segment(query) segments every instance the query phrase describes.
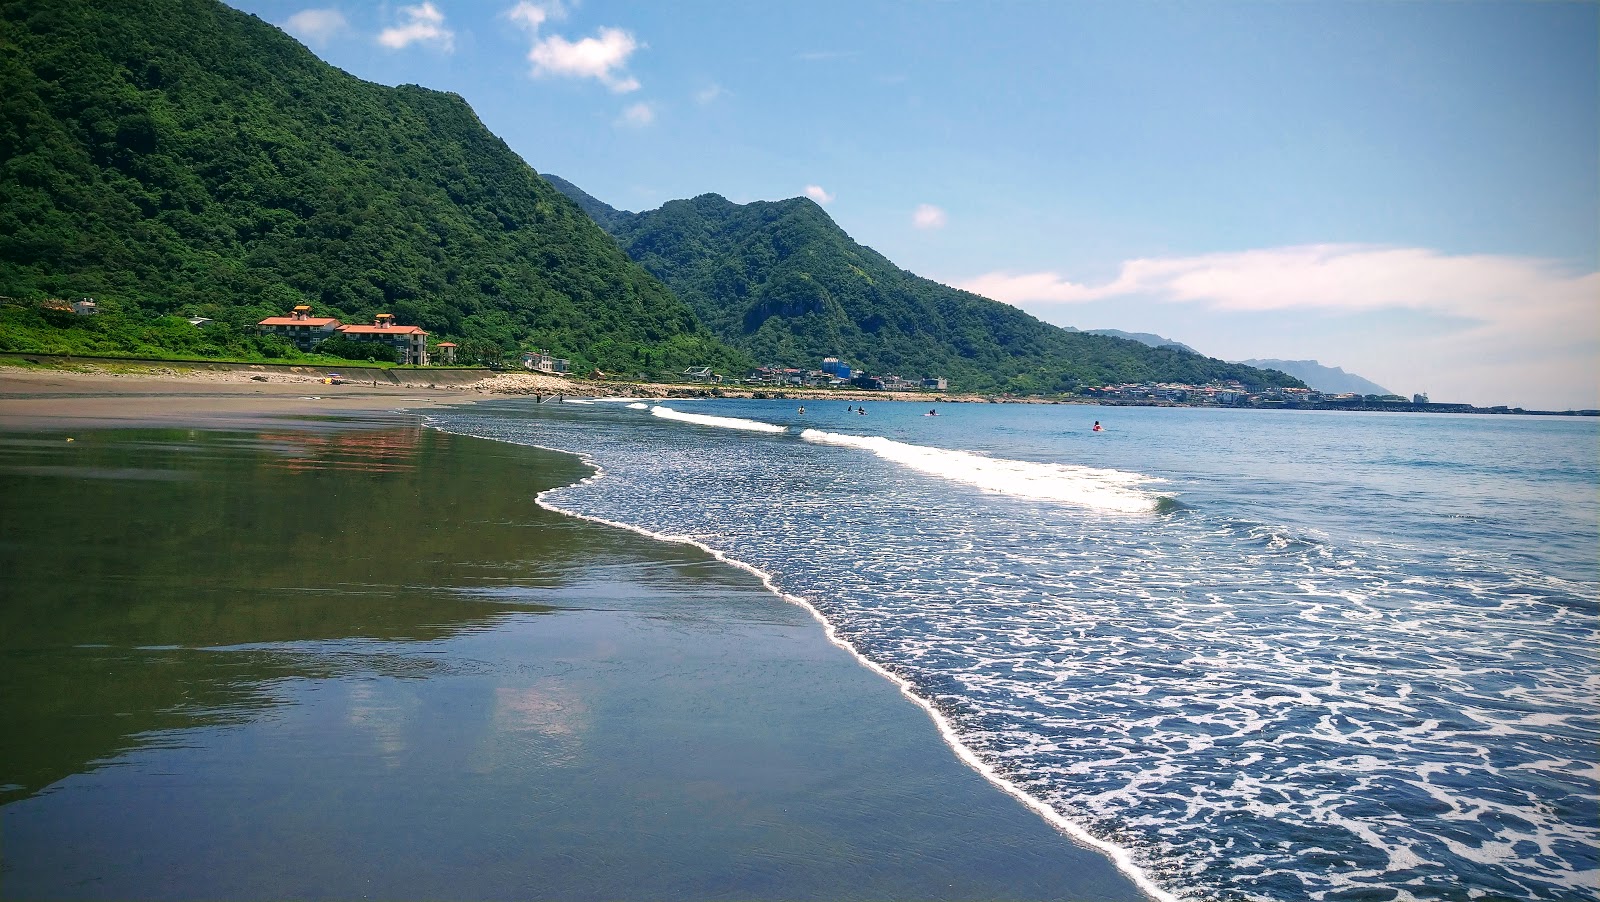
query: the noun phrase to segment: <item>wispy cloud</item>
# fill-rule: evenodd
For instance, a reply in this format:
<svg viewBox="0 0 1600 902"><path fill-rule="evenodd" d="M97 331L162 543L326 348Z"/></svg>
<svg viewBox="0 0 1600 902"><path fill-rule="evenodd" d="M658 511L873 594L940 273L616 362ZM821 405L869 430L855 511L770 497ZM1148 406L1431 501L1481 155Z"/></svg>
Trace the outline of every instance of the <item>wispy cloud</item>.
<svg viewBox="0 0 1600 902"><path fill-rule="evenodd" d="M655 121L657 113L655 107L647 102L639 102L626 107L616 122L617 125L636 128L640 128L650 125Z"/></svg>
<svg viewBox="0 0 1600 902"><path fill-rule="evenodd" d="M957 283L958 287L1042 313L1041 306L1114 302L1118 311L1162 318L1140 304L1191 304L1230 314L1228 331L1213 340L1221 343L1242 329L1255 356L1286 356L1275 349L1290 340L1301 354L1340 363L1384 384L1435 391L1435 398L1592 408L1597 402L1595 377L1600 360L1600 273L1576 271L1553 260L1505 255L1449 255L1433 249L1347 244L1320 244L1168 258L1125 260L1114 279L1099 283L1078 282L1058 272L993 272ZM1271 339L1258 334L1262 323L1270 323Z"/></svg>
<svg viewBox="0 0 1600 902"><path fill-rule="evenodd" d="M827 191L821 186L813 184L808 184L804 190L805 195L819 204L825 205L833 201L835 196Z"/></svg>
<svg viewBox="0 0 1600 902"><path fill-rule="evenodd" d="M528 0L522 0L504 14L507 18L525 28L536 30L546 21L564 18L566 13L564 5L558 2L533 3Z"/></svg>
<svg viewBox="0 0 1600 902"><path fill-rule="evenodd" d="M814 62L852 58L860 56L860 51L821 50L804 52L796 54L794 58L801 61Z"/></svg>
<svg viewBox="0 0 1600 902"><path fill-rule="evenodd" d="M507 17L533 35L533 43L527 55L533 77L551 76L595 79L616 93L627 93L640 89L641 83L626 71L629 59L633 53L645 46L626 30L614 27L602 27L592 36L572 41L560 35L539 36L541 28L546 22L564 17L566 10L558 3L536 3L524 0L506 12Z"/></svg>
<svg viewBox="0 0 1600 902"><path fill-rule="evenodd" d="M925 203L919 205L912 214L912 222L915 227L921 229L936 229L944 227L947 223L948 218L946 212L935 205Z"/></svg>
<svg viewBox="0 0 1600 902"><path fill-rule="evenodd" d="M285 30L308 43L322 46L349 27L348 20L338 9L307 9L291 15L285 23Z"/></svg>
<svg viewBox="0 0 1600 902"><path fill-rule="evenodd" d="M993 299L1014 303L1082 303L1121 297L1141 296L1172 303L1197 303L1222 312L1256 312L1304 310L1339 313L1403 310L1427 312L1468 321L1467 336L1554 335L1573 329L1589 340L1600 330L1600 273L1573 273L1552 260L1496 255L1449 255L1425 248L1397 248L1348 244L1323 244L1171 258L1132 259L1123 263L1116 278L1099 286L1075 282L1055 272L1014 273L994 272L965 281L958 286Z"/></svg>
<svg viewBox="0 0 1600 902"><path fill-rule="evenodd" d="M695 102L701 105L708 105L729 94L728 90L719 84L713 83L708 86L696 92L694 96Z"/></svg>
<svg viewBox="0 0 1600 902"><path fill-rule="evenodd" d="M454 32L444 26L445 17L431 1L417 5L400 7L399 12L400 23L380 31L377 40L380 45L393 49L403 49L413 44L429 44L446 53L454 51Z"/></svg>

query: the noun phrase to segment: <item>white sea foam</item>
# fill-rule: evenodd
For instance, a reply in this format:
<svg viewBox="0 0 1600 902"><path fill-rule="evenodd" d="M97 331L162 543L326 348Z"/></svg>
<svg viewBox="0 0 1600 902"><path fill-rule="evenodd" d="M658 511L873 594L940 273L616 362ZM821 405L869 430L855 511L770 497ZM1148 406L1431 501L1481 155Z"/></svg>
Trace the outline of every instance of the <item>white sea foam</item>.
<svg viewBox="0 0 1600 902"><path fill-rule="evenodd" d="M972 485L986 491L1030 499L1065 503L1109 512L1128 513L1147 513L1156 509L1159 497L1138 487L1143 484L1159 481L1153 477L1117 470L996 458L968 451L942 449L904 443L877 436L858 436L806 429L800 437L813 442L867 450L880 457L927 474Z"/></svg>
<svg viewBox="0 0 1600 902"><path fill-rule="evenodd" d="M626 405L628 409L643 410L649 409L649 405L642 402L633 402Z"/></svg>
<svg viewBox="0 0 1600 902"><path fill-rule="evenodd" d="M713 427L772 433L784 433L788 427L747 419L680 412L664 406L656 406L649 409L652 415L666 419Z"/></svg>
<svg viewBox="0 0 1600 902"><path fill-rule="evenodd" d="M564 399L559 402L566 404L589 405L593 405L594 402L589 400L573 399Z"/></svg>

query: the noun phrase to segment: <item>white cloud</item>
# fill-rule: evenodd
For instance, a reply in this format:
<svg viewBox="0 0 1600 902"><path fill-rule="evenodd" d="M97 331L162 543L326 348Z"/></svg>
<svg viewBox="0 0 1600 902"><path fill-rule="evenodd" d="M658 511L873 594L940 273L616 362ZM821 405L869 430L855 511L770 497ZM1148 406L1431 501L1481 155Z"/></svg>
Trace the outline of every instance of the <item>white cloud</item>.
<svg viewBox="0 0 1600 902"><path fill-rule="evenodd" d="M934 205L925 203L919 205L913 213L912 220L914 226L920 229L935 229L944 227L947 223L947 216L944 210Z"/></svg>
<svg viewBox="0 0 1600 902"><path fill-rule="evenodd" d="M707 105L731 93L722 86L713 82L711 85L696 92L694 96L696 103L703 105Z"/></svg>
<svg viewBox="0 0 1600 902"><path fill-rule="evenodd" d="M384 29L378 36L378 43L392 49L402 49L416 43L431 44L446 53L454 51L454 33L444 26L445 17L431 1L417 5L401 7L399 11L402 20L400 24Z"/></svg>
<svg viewBox="0 0 1600 902"><path fill-rule="evenodd" d="M631 105L624 109L616 124L624 126L640 128L650 125L655 121L656 111L653 105L647 102L640 102Z"/></svg>
<svg viewBox="0 0 1600 902"><path fill-rule="evenodd" d="M525 28L535 31L546 21L565 18L565 8L560 2L533 3L528 0L522 0L505 13L506 17Z"/></svg>
<svg viewBox="0 0 1600 902"><path fill-rule="evenodd" d="M643 46L629 31L613 27L602 27L592 36L573 41L559 35L539 36L541 26L551 20L565 17L564 7L558 2L537 3L523 0L506 12L508 18L530 32L534 41L527 55L533 77L554 76L596 79L616 93L627 93L641 88L640 81L625 72L629 57Z"/></svg>
<svg viewBox="0 0 1600 902"><path fill-rule="evenodd" d="M328 9L307 9L291 15L285 23L285 30L307 42L321 46L326 44L331 38L348 29L348 20L338 9Z"/></svg>
<svg viewBox="0 0 1600 902"><path fill-rule="evenodd" d="M804 191L805 195L819 204L825 205L834 200L835 195L829 193L823 187L814 184L810 184L805 187Z"/></svg>
<svg viewBox="0 0 1600 902"><path fill-rule="evenodd" d="M1172 258L1135 259L1124 262L1116 279L1101 285L1078 284L1054 272L990 273L962 283L960 287L1005 302L1077 303L1140 294L1171 302L1199 303L1220 311L1252 312L1306 309L1347 312L1401 309L1420 310L1489 323L1552 324L1574 316L1593 319L1600 294L1600 273L1571 274L1549 260L1495 255L1450 256L1426 248L1394 248L1346 244L1322 244Z"/></svg>
<svg viewBox="0 0 1600 902"><path fill-rule="evenodd" d="M1343 365L1383 384L1433 390L1437 399L1473 400L1479 403L1543 403L1558 407L1594 405L1600 361L1600 272L1577 273L1551 260L1499 255L1448 255L1431 249L1328 244L1125 261L1114 279L1102 284L1077 283L1056 272L991 273L958 283L958 287L1007 303L1039 305L1114 302L1123 316L1142 312L1148 324L1170 318L1137 303L1190 304L1229 314L1227 332L1253 334L1254 356L1286 356L1275 349L1289 341L1326 362ZM1221 349L1230 336L1220 333L1211 343Z"/></svg>

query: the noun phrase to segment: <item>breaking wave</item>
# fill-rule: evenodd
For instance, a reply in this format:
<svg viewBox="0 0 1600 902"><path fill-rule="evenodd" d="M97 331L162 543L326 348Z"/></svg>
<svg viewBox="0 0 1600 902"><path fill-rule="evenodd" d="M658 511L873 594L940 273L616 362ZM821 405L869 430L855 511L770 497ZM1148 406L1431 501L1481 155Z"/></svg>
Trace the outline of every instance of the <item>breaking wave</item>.
<svg viewBox="0 0 1600 902"><path fill-rule="evenodd" d="M685 413L663 406L650 407L651 415L665 419L712 427L771 433L784 433L788 427L747 419L699 414Z"/></svg>
<svg viewBox="0 0 1600 902"><path fill-rule="evenodd" d="M1031 462L996 458L973 452L926 447L875 436L858 436L807 429L800 434L802 439L813 442L867 450L881 458L930 475L971 485L986 491L1022 498L1063 503L1109 512L1134 514L1156 512L1164 499L1138 486L1162 480L1136 473L1063 464Z"/></svg>

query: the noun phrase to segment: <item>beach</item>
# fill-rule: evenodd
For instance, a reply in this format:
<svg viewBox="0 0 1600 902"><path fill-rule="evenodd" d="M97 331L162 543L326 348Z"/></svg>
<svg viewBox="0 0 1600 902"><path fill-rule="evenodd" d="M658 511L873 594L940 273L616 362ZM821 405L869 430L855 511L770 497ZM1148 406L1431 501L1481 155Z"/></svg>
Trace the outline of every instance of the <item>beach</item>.
<svg viewBox="0 0 1600 902"><path fill-rule="evenodd" d="M693 546L667 543L541 508L534 495L591 474L575 456L430 430L424 418L484 398L540 389L325 383L313 375L65 373L0 367L0 567L7 575L1 628L8 727L0 740L0 894L8 897L738 899L1145 899L1104 855L1074 842L961 762L923 711L827 637L810 613Z"/></svg>

